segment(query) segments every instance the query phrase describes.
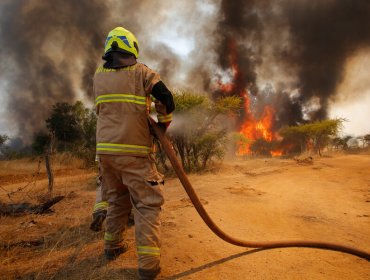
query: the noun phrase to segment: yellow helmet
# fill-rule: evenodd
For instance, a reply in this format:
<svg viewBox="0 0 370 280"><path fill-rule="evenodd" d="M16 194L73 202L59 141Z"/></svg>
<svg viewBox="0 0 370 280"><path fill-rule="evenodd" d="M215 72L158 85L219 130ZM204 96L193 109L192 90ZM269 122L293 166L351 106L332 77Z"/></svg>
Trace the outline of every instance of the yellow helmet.
<svg viewBox="0 0 370 280"><path fill-rule="evenodd" d="M105 54L106 54L112 51L120 51L126 53L133 54L137 59L139 56L139 49L138 42L135 36L128 30L122 27L117 27L112 30L109 33L106 39L105 44Z"/></svg>

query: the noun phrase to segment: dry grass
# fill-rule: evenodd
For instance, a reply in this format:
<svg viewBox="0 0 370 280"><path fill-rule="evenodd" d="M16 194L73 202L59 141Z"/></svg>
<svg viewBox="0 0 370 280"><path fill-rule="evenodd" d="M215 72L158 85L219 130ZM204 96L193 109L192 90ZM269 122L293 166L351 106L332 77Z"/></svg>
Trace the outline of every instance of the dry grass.
<svg viewBox="0 0 370 280"><path fill-rule="evenodd" d="M44 191L46 189L47 177L44 158L25 158L25 159L6 161L0 161L0 201L4 195L14 200L14 192L25 195L27 194L33 196L37 193L40 188ZM92 172L92 170L84 169L84 162L66 153L64 154L58 154L53 156L52 167L54 171L54 176L57 178L68 176L75 176Z"/></svg>
<svg viewBox="0 0 370 280"><path fill-rule="evenodd" d="M95 233L89 230L92 210L95 201L96 177L95 171L81 169L83 163L67 155L59 155L54 158L55 184L54 195L64 195L64 199L52 207L53 212L42 215L31 214L15 217L0 216L0 279L95 279L99 280L108 279L135 279L137 261L134 249L134 234L133 229L128 230L126 239L131 246L130 251L126 253L128 257L125 265L126 269L122 269L122 263L117 261L107 263L102 254L103 250L102 233ZM45 177L35 177L30 181L7 181L0 184L0 199L3 203L20 202L30 202L35 204L42 200L46 193L48 182ZM38 167L38 159L23 159L0 163L0 177L24 175L29 179ZM15 191L10 197L8 195L10 191Z"/></svg>
<svg viewBox="0 0 370 280"><path fill-rule="evenodd" d="M0 176L8 175L10 174L14 175L21 174L31 174L38 171L39 159L33 158L25 158L23 159L14 160L8 161L0 161ZM46 170L43 163L42 167L44 171Z"/></svg>
<svg viewBox="0 0 370 280"><path fill-rule="evenodd" d="M35 173L39 170L41 173L45 173L45 162L44 158L40 157L34 157L32 158L27 158L15 160L7 161L0 161L0 176L8 175L31 174ZM61 154L57 154L53 156L53 166L54 170L71 169L79 169L83 168L84 164L82 160L75 157L68 153ZM41 164L39 163L41 160Z"/></svg>

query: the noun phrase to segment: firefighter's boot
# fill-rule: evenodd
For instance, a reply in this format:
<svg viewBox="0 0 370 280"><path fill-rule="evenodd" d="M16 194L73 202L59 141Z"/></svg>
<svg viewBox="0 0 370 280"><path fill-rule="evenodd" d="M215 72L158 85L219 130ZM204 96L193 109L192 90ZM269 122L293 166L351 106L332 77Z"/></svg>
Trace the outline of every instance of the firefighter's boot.
<svg viewBox="0 0 370 280"><path fill-rule="evenodd" d="M114 260L120 255L124 253L128 250L128 245L127 243L123 243L120 247L112 249L105 249L104 252L105 256L107 260Z"/></svg>
<svg viewBox="0 0 370 280"><path fill-rule="evenodd" d="M138 272L138 276L139 280L155 280L157 275L160 273L160 268L156 269L157 270L152 270L140 269L139 267Z"/></svg>
<svg viewBox="0 0 370 280"><path fill-rule="evenodd" d="M98 232L102 230L102 226L104 221L106 218L107 214L107 210L100 210L93 213L93 220L91 224L90 225L90 229L93 231Z"/></svg>

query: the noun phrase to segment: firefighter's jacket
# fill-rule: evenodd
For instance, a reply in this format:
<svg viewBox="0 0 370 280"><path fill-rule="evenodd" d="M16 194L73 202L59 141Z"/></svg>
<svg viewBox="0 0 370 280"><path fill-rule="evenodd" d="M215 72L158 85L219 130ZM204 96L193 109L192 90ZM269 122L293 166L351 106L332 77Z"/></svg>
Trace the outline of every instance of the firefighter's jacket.
<svg viewBox="0 0 370 280"><path fill-rule="evenodd" d="M102 66L98 67L94 77L94 88L96 111L98 116L97 125L97 154L123 155L138 156L144 157L151 153L153 148L153 139L149 129L148 116L150 113L151 99L151 95L153 88L156 84L163 84L160 80L159 74L139 62L134 65L116 69L109 69ZM156 102L158 105L158 120L164 123L172 121L172 114L168 114L160 108L160 103Z"/></svg>

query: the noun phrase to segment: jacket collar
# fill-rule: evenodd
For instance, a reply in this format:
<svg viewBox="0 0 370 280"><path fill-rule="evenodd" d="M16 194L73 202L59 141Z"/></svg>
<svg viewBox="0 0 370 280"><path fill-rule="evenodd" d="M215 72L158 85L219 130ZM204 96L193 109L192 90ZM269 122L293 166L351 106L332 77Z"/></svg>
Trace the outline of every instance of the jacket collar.
<svg viewBox="0 0 370 280"><path fill-rule="evenodd" d="M103 67L106 68L113 69L117 69L129 66L131 66L137 63L135 56L130 54L114 51L112 51L102 57L106 62L104 63Z"/></svg>

